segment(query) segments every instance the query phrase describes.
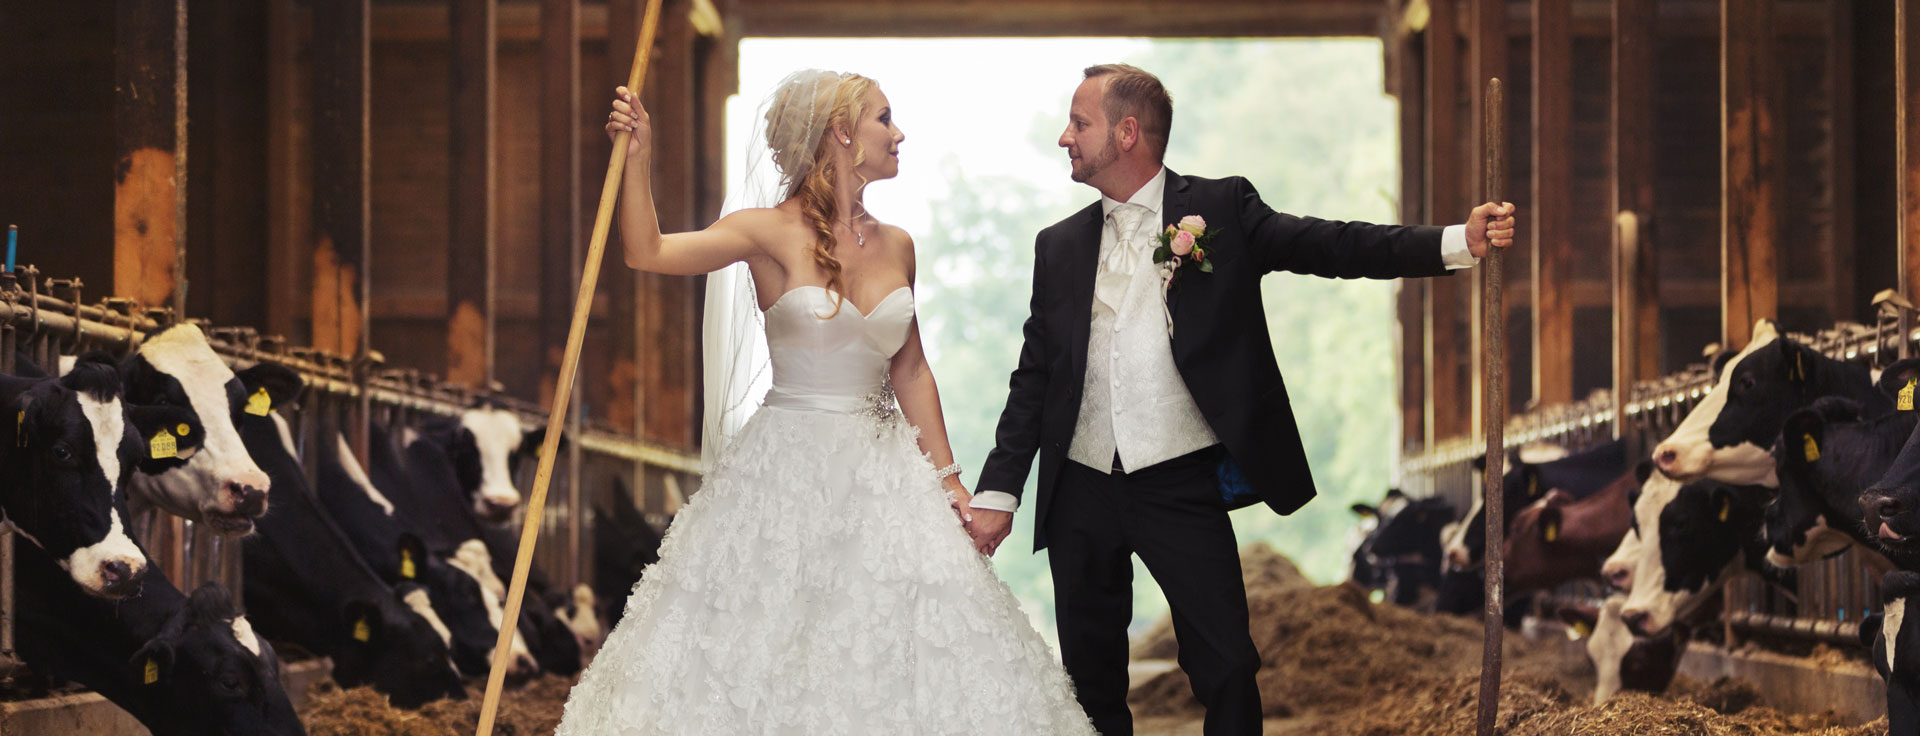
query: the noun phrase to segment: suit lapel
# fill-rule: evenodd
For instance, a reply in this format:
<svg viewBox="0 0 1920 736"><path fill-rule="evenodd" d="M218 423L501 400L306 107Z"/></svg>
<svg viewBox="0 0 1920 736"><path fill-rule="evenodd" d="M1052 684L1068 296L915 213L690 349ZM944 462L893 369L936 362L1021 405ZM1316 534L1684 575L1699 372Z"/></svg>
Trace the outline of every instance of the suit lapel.
<svg viewBox="0 0 1920 736"><path fill-rule="evenodd" d="M1192 213L1189 207L1190 195L1187 179L1168 168L1162 204L1162 230L1168 225L1176 224L1185 216ZM1175 323L1174 330L1176 353L1178 344L1181 294L1185 291L1183 281L1192 279L1192 273L1182 273L1174 282L1167 296L1167 308Z"/></svg>
<svg viewBox="0 0 1920 736"><path fill-rule="evenodd" d="M1076 385L1084 381L1090 329L1091 309L1102 231L1104 220L1100 204L1096 203L1082 211L1069 252L1065 271L1068 283L1066 308L1074 310L1069 318L1074 331L1068 342L1071 351L1073 372L1072 382Z"/></svg>

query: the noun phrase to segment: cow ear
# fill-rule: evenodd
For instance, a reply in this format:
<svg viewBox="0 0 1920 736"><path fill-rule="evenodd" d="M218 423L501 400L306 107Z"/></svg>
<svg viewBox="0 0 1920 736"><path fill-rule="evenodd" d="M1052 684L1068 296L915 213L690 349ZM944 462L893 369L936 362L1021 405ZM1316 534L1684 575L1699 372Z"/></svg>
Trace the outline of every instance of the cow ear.
<svg viewBox="0 0 1920 736"><path fill-rule="evenodd" d="M1561 525L1562 521L1561 511L1558 505L1548 504L1538 509L1539 514L1536 520L1536 528L1542 541L1549 544L1554 544L1558 542L1562 533Z"/></svg>
<svg viewBox="0 0 1920 736"><path fill-rule="evenodd" d="M397 551L399 562L399 573L402 578L408 580L424 579L424 569L427 565L428 559L424 544L417 535L410 533L401 533L397 542Z"/></svg>
<svg viewBox="0 0 1920 736"><path fill-rule="evenodd" d="M1643 485L1651 478L1654 471L1654 464L1649 460L1641 460L1635 467L1634 472L1638 484Z"/></svg>
<svg viewBox="0 0 1920 736"><path fill-rule="evenodd" d="M1472 462L1473 468L1477 471L1484 471L1487 463L1486 455L1483 453L1474 458Z"/></svg>
<svg viewBox="0 0 1920 736"><path fill-rule="evenodd" d="M525 432L520 445L516 454L522 454L536 458L546 438L546 429L542 427ZM566 450L569 439L563 430L556 448L556 452L562 452Z"/></svg>
<svg viewBox="0 0 1920 736"><path fill-rule="evenodd" d="M236 373L250 397L263 390L267 397L267 409L276 409L296 399L304 388L304 380L291 370L277 364L261 362Z"/></svg>
<svg viewBox="0 0 1920 736"><path fill-rule="evenodd" d="M141 471L151 475L157 475L185 464L203 444L205 433L196 413L185 408L155 405L128 405L125 412L140 445L138 465Z"/></svg>
<svg viewBox="0 0 1920 736"><path fill-rule="evenodd" d="M348 603L343 609L344 625L348 635L348 646L376 648L382 645L382 627L379 607L370 601L362 600L355 600Z"/></svg>
<svg viewBox="0 0 1920 736"><path fill-rule="evenodd" d="M1399 488L1390 488L1385 495L1385 499L1400 498L1406 498L1406 495Z"/></svg>
<svg viewBox="0 0 1920 736"><path fill-rule="evenodd" d="M1707 351L1711 356L1710 371L1716 383L1722 378L1722 373L1728 363L1738 355L1737 351L1721 349L1718 343L1709 346Z"/></svg>
<svg viewBox="0 0 1920 736"><path fill-rule="evenodd" d="M1781 336L1777 341L1780 348L1782 360L1782 370L1790 382L1800 386L1809 382L1812 371L1816 369L1821 356L1806 345Z"/></svg>
<svg viewBox="0 0 1920 736"><path fill-rule="evenodd" d="M1353 513L1362 517L1378 517L1378 511L1374 506L1362 503L1355 503L1350 506Z"/></svg>
<svg viewBox="0 0 1920 736"><path fill-rule="evenodd" d="M1920 358L1910 358L1895 362L1882 371L1877 385L1881 391L1894 401L1896 410L1909 411L1915 410L1915 394L1920 391Z"/></svg>
<svg viewBox="0 0 1920 736"><path fill-rule="evenodd" d="M1824 432L1826 421L1818 412L1811 410L1800 410L1791 414L1783 425L1780 441L1781 459L1789 469L1804 469L1819 459L1826 450Z"/></svg>
<svg viewBox="0 0 1920 736"><path fill-rule="evenodd" d="M1538 500L1546 491L1541 482L1537 466L1529 464L1522 464L1520 468L1526 492L1526 498L1528 503Z"/></svg>
<svg viewBox="0 0 1920 736"><path fill-rule="evenodd" d="M174 661L174 651L171 643L159 638L150 641L133 655L129 662L136 680L144 686L154 686L168 680L171 675Z"/></svg>

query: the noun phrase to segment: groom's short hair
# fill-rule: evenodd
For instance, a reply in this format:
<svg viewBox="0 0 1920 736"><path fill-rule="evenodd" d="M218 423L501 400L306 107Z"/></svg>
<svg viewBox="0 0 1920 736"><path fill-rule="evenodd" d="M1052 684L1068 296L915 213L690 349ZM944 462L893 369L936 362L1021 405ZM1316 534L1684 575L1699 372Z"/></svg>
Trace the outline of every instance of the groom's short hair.
<svg viewBox="0 0 1920 736"><path fill-rule="evenodd" d="M1084 70L1084 79L1112 76L1106 86L1103 110L1110 126L1127 117L1132 116L1138 121L1143 137L1150 142L1156 158L1163 159L1168 145L1173 112L1170 95L1156 76L1132 65L1115 63L1091 66Z"/></svg>

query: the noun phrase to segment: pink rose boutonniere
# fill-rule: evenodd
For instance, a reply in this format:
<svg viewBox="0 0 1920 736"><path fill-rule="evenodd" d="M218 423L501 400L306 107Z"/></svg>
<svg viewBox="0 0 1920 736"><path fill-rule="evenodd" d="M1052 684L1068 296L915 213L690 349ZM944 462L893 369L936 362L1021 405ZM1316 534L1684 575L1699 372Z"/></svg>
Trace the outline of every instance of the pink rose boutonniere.
<svg viewBox="0 0 1920 736"><path fill-rule="evenodd" d="M1217 230L1208 228L1203 217L1196 215L1184 216L1178 224L1170 224L1156 238L1158 245L1153 254L1153 262L1161 266L1165 279L1169 284L1182 267L1191 265L1204 273L1213 273L1213 265L1208 259L1207 247Z"/></svg>

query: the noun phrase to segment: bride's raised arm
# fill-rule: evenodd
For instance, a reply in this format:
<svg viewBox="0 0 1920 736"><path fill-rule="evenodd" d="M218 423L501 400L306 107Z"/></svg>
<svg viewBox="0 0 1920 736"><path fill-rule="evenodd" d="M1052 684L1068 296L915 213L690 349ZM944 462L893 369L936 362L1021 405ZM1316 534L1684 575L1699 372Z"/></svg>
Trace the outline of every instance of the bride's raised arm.
<svg viewBox="0 0 1920 736"><path fill-rule="evenodd" d="M759 253L750 222L761 214L748 211L732 213L704 230L665 235L661 233L651 190L651 133L649 119L643 105L633 100L630 90L623 86L618 88L605 129L611 139L623 131L630 132L620 197L619 220L624 263L630 268L671 275L691 275L709 273Z"/></svg>

